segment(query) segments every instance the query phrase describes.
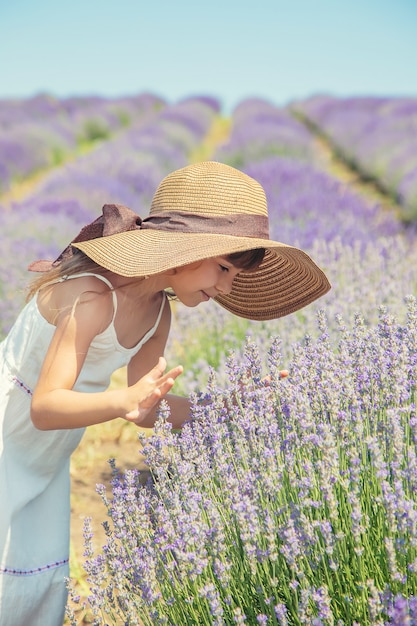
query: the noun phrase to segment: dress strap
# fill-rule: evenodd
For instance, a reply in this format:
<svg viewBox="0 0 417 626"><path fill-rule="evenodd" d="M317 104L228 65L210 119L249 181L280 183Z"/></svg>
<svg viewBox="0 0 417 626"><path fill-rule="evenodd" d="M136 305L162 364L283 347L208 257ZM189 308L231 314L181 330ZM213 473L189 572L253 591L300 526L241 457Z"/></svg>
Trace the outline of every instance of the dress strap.
<svg viewBox="0 0 417 626"><path fill-rule="evenodd" d="M153 328L156 330L158 328L167 299L165 292L163 292L163 295L161 304L159 312L155 323Z"/></svg>
<svg viewBox="0 0 417 626"><path fill-rule="evenodd" d="M159 325L164 309L167 298L165 292L162 292L162 299L158 315L153 326L148 331L142 338L139 343L135 347L135 349L139 349L153 336L157 329Z"/></svg>
<svg viewBox="0 0 417 626"><path fill-rule="evenodd" d="M85 273L80 273L63 277L59 279L59 282L63 282L70 279L75 278L86 276L93 276L101 280L108 285L111 291L113 299L113 308L114 306L113 321L114 321L116 315L117 309L117 296L114 288L110 281L105 277L100 274L97 274L89 272L83 272ZM163 291L163 295L160 307L155 323L152 328L148 331L139 343L142 346L156 331L159 325L164 309L167 298L165 293Z"/></svg>
<svg viewBox="0 0 417 626"><path fill-rule="evenodd" d="M114 320L116 315L117 309L117 296L114 288L111 282L105 277L100 274L89 272L85 272L76 274L65 276L60 279L60 283L70 279L88 276L92 276L99 279L106 284L109 288L112 294L113 302L113 308L114 310L112 319Z"/></svg>

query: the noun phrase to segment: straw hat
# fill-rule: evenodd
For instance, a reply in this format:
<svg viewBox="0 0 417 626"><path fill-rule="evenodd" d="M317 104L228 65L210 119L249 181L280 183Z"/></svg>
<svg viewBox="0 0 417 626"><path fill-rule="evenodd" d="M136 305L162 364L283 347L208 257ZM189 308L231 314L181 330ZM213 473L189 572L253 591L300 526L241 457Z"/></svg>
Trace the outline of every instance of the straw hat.
<svg viewBox="0 0 417 626"><path fill-rule="evenodd" d="M128 277L152 275L208 258L259 248L266 248L264 260L255 271L243 271L236 277L230 294L216 297L216 302L239 317L257 320L267 320L281 317L302 308L327 292L331 287L325 275L306 253L289 245L269 239L268 215L265 194L260 184L239 170L217 162L200 162L175 171L162 180L154 196L149 216L143 220L128 209L119 205L107 205L107 213L124 210L118 225L112 225L103 208L103 216L81 231L72 244L101 266L117 274ZM100 225L101 231L95 233L91 227Z"/></svg>

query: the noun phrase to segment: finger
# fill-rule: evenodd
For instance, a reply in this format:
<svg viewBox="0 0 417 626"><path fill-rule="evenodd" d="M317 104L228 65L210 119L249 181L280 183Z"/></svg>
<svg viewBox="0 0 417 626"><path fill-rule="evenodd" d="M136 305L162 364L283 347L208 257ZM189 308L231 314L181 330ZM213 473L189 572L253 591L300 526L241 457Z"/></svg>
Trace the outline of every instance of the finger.
<svg viewBox="0 0 417 626"><path fill-rule="evenodd" d="M152 378L156 379L162 376L166 368L166 362L165 358L161 356L158 360L157 364L153 367L149 373L152 377Z"/></svg>
<svg viewBox="0 0 417 626"><path fill-rule="evenodd" d="M162 396L166 395L172 388L175 382L175 381L172 377L169 378L159 385L159 390Z"/></svg>
<svg viewBox="0 0 417 626"><path fill-rule="evenodd" d="M157 384L171 377L175 379L183 372L183 367L179 365L173 368L169 371L164 374L167 365L166 361L164 357L159 357L158 363L154 367L148 374Z"/></svg>
<svg viewBox="0 0 417 626"><path fill-rule="evenodd" d="M181 366L176 366L176 367L170 370L166 373L158 378L159 379L154 382L159 386L160 386L166 382L167 380L172 378L174 380L181 374L183 373L183 367Z"/></svg>
<svg viewBox="0 0 417 626"><path fill-rule="evenodd" d="M174 380L180 375L183 373L183 366L180 365L173 368L167 373L167 375L169 378L173 378Z"/></svg>
<svg viewBox="0 0 417 626"><path fill-rule="evenodd" d="M140 404L140 408L150 409L164 396L171 390L175 382L174 378L169 376L168 378L164 377L163 380L158 381L157 386Z"/></svg>
<svg viewBox="0 0 417 626"><path fill-rule="evenodd" d="M134 420L144 416L142 416L143 411L148 411L160 400L163 395L160 388L156 388L141 402L139 404L138 408L131 411L126 414L125 418L129 420Z"/></svg>

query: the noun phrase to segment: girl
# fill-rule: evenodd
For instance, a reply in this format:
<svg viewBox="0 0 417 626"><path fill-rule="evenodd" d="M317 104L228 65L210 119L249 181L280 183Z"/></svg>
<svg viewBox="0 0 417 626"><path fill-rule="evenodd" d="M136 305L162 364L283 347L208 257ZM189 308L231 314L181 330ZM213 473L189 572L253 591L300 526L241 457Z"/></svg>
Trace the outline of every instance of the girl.
<svg viewBox="0 0 417 626"><path fill-rule="evenodd" d="M330 287L325 275L304 252L285 244L269 240L267 206L262 186L242 172L216 162L202 162L174 172L164 179L154 195L149 216L144 221L124 206L104 205L102 216L82 230L55 262L37 261L29 269L44 272L31 286L28 303L0 348L1 363L0 410L0 626L62 626L66 600L65 578L68 574L69 526L69 457L81 439L85 426L119 418L149 427L153 424L158 401L165 395L170 405L173 427L178 427L189 418L188 399L168 394L181 370L180 365L165 373L166 364L163 355L170 325L170 309L165 290L171 290L184 305L193 307L211 298L238 316L264 321L292 313L327 292ZM128 380L125 389L106 390L113 371L127 364Z"/></svg>

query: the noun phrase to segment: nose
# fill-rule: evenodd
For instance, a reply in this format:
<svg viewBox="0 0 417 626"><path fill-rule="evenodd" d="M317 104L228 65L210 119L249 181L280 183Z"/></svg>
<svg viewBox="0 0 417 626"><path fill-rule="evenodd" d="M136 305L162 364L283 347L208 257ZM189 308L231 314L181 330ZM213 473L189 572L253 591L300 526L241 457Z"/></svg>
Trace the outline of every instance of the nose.
<svg viewBox="0 0 417 626"><path fill-rule="evenodd" d="M231 293L234 278L235 277L228 274L229 273L224 273L218 281L216 285L216 289L221 293L226 295Z"/></svg>

